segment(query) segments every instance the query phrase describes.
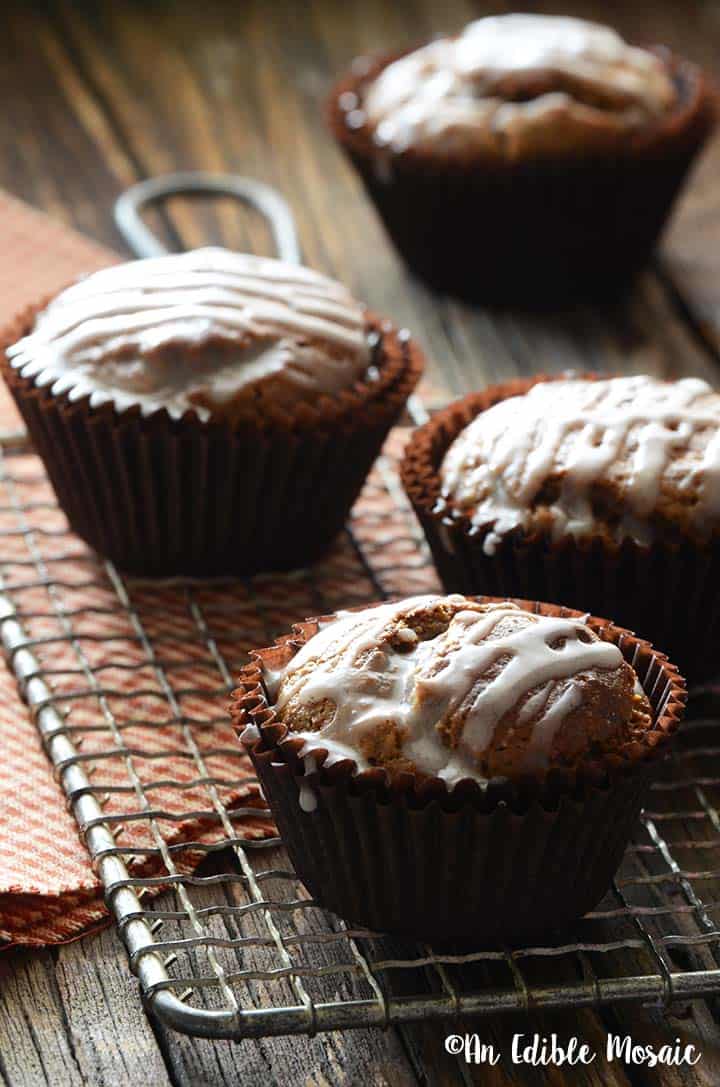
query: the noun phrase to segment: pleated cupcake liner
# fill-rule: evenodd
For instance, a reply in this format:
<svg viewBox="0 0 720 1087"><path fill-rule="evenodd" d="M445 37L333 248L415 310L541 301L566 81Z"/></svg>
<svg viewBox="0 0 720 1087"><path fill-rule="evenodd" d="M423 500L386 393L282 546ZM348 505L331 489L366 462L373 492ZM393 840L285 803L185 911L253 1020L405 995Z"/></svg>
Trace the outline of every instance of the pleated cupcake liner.
<svg viewBox="0 0 720 1087"><path fill-rule="evenodd" d="M370 315L368 325L377 377L360 382L337 398L320 397L317 404L299 404L292 412L270 405L248 410L233 424L201 421L193 411L175 420L163 409L145 417L137 407L119 412L110 404L92 408L87 397L72 403L67 393L57 395L14 370L3 353L0 367L73 531L125 572L146 576L201 576L242 575L303 566L322 556L340 530L386 437L418 381L423 368L423 355L409 335ZM6 347L31 327L36 306L1 337Z"/></svg>
<svg viewBox="0 0 720 1087"><path fill-rule="evenodd" d="M452 441L478 414L504 399L524 394L538 381L558 380L558 376L538 375L531 379L510 381L470 395L444 409L413 434L405 450L401 471L402 482L422 527L443 585L450 592L514 595L563 602L592 613L610 615L613 620L647 638L679 664L685 676L694 681L708 678L720 670L717 655L720 631L720 540L716 533L704 544L689 538L663 539L660 533L650 546L626 538L620 545L602 537L552 539L542 532L531 534L519 528L504 535L490 556L483 549L490 527L478 530L467 516L453 515L441 501L440 465ZM584 378L594 380L601 375L585 374Z"/></svg>
<svg viewBox="0 0 720 1087"><path fill-rule="evenodd" d="M397 155L376 145L369 124L362 122L362 100L365 87L402 53L387 54L357 66L332 89L328 104L329 125L336 139L354 164L393 242L411 268L434 288L477 301L545 306L575 297L620 294L649 258L689 168L714 126L717 110L716 94L704 76L693 66L658 49L668 62L681 96L680 105L664 120L614 151L505 161L498 155L469 149L445 154L413 147Z"/></svg>
<svg viewBox="0 0 720 1087"><path fill-rule="evenodd" d="M635 669L654 710L654 723L643 739L573 768L555 768L542 775L494 779L484 785L468 779L449 789L442 779L407 773L391 776L379 768L360 770L352 759L327 764L321 737L311 745L278 722L263 682L264 668L277 673L328 617L297 625L293 634L258 652L241 674L231 709L233 721L250 755L297 874L318 903L351 923L457 950L508 943L517 946L569 925L594 907L607 890L637 822L645 790L671 746L685 707L685 685L675 666L648 643L599 618L587 620L600 637L615 642ZM543 615L576 616L581 613L536 602L515 601ZM311 789L315 806L300 801Z"/></svg>

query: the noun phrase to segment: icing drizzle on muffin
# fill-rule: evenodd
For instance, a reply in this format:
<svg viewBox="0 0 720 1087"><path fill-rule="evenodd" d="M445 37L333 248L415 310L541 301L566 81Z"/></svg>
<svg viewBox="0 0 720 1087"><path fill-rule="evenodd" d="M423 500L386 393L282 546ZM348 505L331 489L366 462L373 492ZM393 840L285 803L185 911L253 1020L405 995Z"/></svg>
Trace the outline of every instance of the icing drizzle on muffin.
<svg viewBox="0 0 720 1087"><path fill-rule="evenodd" d="M338 616L304 644L279 676L264 676L278 719L306 740L303 752L311 758L313 749L327 748L331 761L351 757L361 766L382 765L394 772L405 770L439 776L452 784L463 778L484 779L498 775L546 770L550 765L573 763L588 753L626 738L637 708L650 712L644 696L637 696L635 675L615 645L601 640L581 619L539 616L510 603L482 604L459 595L418 597Z"/></svg>
<svg viewBox="0 0 720 1087"><path fill-rule="evenodd" d="M563 380L536 383L524 396L510 397L478 415L453 441L441 464L441 509L467 516L475 527L487 529L485 553L493 554L504 535L519 527L528 531L550 525L553 537L605 534L619 542L627 536L644 545L651 542L659 519L698 535L709 532L720 515L720 396L703 380L690 378L667 383L645 375L604 380Z"/></svg>
<svg viewBox="0 0 720 1087"><path fill-rule="evenodd" d="M90 394L92 407L111 401L119 411L138 404L145 415L164 406L175 418L192 408L202 418L231 413L237 397L262 398L289 404L323 394L334 395L365 376L370 361L363 308L342 285L306 267L217 248L205 248L183 253L124 263L94 273L59 294L37 317L33 331L7 352L12 365L41 386L51 386L53 393L67 393L72 401Z"/></svg>
<svg viewBox="0 0 720 1087"><path fill-rule="evenodd" d="M510 157L531 152L550 152L607 146L663 116L677 102L677 91L662 59L647 50L631 47L612 29L572 17L510 14L479 19L469 24L457 37L438 39L390 64L368 87L361 107L378 145L399 152L414 146L446 152L467 147L497 151Z"/></svg>

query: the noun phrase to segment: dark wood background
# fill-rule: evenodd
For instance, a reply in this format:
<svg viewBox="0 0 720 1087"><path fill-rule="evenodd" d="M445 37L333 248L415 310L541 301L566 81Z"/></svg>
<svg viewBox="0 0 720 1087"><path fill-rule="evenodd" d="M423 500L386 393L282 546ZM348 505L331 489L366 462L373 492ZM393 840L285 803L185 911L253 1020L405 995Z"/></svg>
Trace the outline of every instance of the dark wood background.
<svg viewBox="0 0 720 1087"><path fill-rule="evenodd" d="M491 312L434 296L411 279L400 264L356 178L326 134L320 107L329 82L356 54L460 28L472 16L511 8L463 0L251 0L136 3L9 3L0 14L0 185L108 245L124 249L112 219L113 201L125 187L147 176L182 168L246 173L280 187L296 214L306 261L344 280L363 300L416 332L432 360L423 396L432 405L497 378L570 367L701 375L717 383L720 358L720 139L709 148L684 195L660 252L629 298L608 307L578 306L546 315ZM194 1041L169 1034L145 1018L117 936L110 931L64 948L0 957L0 1082L9 1085L152 1084L561 1084L571 1082L563 1069L469 1068L443 1053L444 1027L431 1026L231 1044ZM715 1007L698 1002L668 1014L629 1007L551 1016L477 1021L475 1028L506 1053L513 1030L576 1035L601 1050L607 1029L632 1032L639 1042L681 1038L699 1043L704 1057L694 1069L664 1070L596 1064L572 1071L573 1084L709 1086L720 1082L720 1034ZM565 11L607 22L638 42L665 42L720 76L720 5L712 0L567 0L565 7L523 0L522 10ZM175 200L152 222L172 246L191 246L214 241L258 252L271 252L266 227L228 201Z"/></svg>

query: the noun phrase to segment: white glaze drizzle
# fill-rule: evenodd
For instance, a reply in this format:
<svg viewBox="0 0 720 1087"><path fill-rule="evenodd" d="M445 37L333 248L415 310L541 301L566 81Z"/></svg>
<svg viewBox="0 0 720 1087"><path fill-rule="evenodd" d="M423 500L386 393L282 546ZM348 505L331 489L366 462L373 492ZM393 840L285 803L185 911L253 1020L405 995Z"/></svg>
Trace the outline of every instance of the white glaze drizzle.
<svg viewBox="0 0 720 1087"><path fill-rule="evenodd" d="M568 141L597 140L608 127L630 128L665 113L676 101L676 92L661 60L646 50L630 47L612 29L571 17L511 14L480 19L469 24L458 37L437 40L389 65L368 88L363 103L364 114L374 127L376 143L396 151L423 144L441 149L478 143L499 144L510 154L528 140L538 142L538 129L553 127L555 145L560 139L564 122ZM546 71L558 74L558 89L523 101L505 101L503 95L503 78ZM617 100L615 109L601 108L575 98L566 87L568 79L604 98L610 91Z"/></svg>
<svg viewBox="0 0 720 1087"><path fill-rule="evenodd" d="M316 810L318 805L317 796L312 786L304 777L299 780L299 805L302 811L306 813L310 813ZM314 773L317 769L317 761L315 757L311 755L306 755L303 760L304 764L304 773L306 777Z"/></svg>
<svg viewBox="0 0 720 1087"><path fill-rule="evenodd" d="M551 749L554 738L561 727L568 714L581 705L582 701L582 695L577 685L570 682L555 699L550 707L546 708L533 729L526 753L525 764L527 769L543 768L547 763L547 751Z"/></svg>
<svg viewBox="0 0 720 1087"><path fill-rule="evenodd" d="M628 537L646 545L653 538L649 518L657 507L665 481L681 491L695 485L700 500L688 511L691 522L702 531L720 516L720 397L702 380L690 378L666 383L645 375L597 381L567 380L537 383L526 395L506 399L478 415L455 439L445 456L440 470L443 501L468 512L474 525L489 528L484 544L487 554L493 554L504 535L518 527L530 526L535 499L550 475L559 479L560 494L549 507L556 539L568 534L580 538L598 529L590 498L591 487L597 480L612 479L619 487L626 512L615 530L617 540Z"/></svg>
<svg viewBox="0 0 720 1087"><path fill-rule="evenodd" d="M308 268L218 248L204 249L125 263L96 272L60 293L38 317L31 333L8 350L11 365L40 386L51 386L54 393L66 392L73 401L89 394L94 407L110 401L121 411L138 404L145 415L163 406L176 418L191 407L204 419L212 413L193 400L200 389L219 405L231 399L240 389L278 375L301 392L332 393L350 386L367 370L370 360L366 338L364 309L342 285ZM237 358L212 348L218 341L237 346ZM183 357L183 348L191 350L210 345L202 357Z"/></svg>
<svg viewBox="0 0 720 1087"><path fill-rule="evenodd" d="M305 742L299 753L304 769L304 777L299 780L299 807L305 812L310 813L316 810L318 805L318 797L313 785L306 779L318 770L317 756L311 752L317 749L317 743L313 746L312 738L315 734L298 732L292 735L302 738ZM348 760L356 763L359 770L365 770L368 765L361 755L345 744L336 742L324 736L322 745L326 752L323 766L330 767L339 762Z"/></svg>
<svg viewBox="0 0 720 1087"><path fill-rule="evenodd" d="M257 742L261 738L260 731L257 725L253 722L246 724L240 736L240 740L245 744L252 744Z"/></svg>
<svg viewBox="0 0 720 1087"><path fill-rule="evenodd" d="M398 653L382 643L389 626L402 616L442 598L418 597L353 613L341 613L308 641L289 662L277 693L276 708L281 711L291 698L307 707L327 698L336 707L332 719L316 732L296 732L305 742L302 753L328 747L333 761L351 756L362 770L368 765L359 748L364 734L393 721L402 731L402 755L422 772L439 776L452 785L463 778L483 779L477 768L478 757L490 744L503 716L530 695L520 714L521 725L534 718L526 753L526 766L535 768L547 765L554 738L568 714L582 701L582 689L573 681L580 673L596 670L616 670L624 661L616 645L599 640L581 620L536 616L508 603L489 605L482 611L458 609L446 630L432 639L416 640L408 652ZM450 748L436 726L456 713L464 717L462 736L455 749ZM521 628L495 634L497 625L520 616L525 620ZM461 605L466 598L454 596L446 599Z"/></svg>

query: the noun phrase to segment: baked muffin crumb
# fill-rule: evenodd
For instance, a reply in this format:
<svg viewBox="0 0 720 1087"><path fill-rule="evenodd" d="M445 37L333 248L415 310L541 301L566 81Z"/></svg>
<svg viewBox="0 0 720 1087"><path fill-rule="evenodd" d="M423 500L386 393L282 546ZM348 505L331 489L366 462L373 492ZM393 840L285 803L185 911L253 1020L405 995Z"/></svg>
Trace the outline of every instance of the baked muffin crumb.
<svg viewBox="0 0 720 1087"><path fill-rule="evenodd" d="M382 766L392 773L406 771L443 778L451 784L464 777L479 779L546 773L551 767L569 767L611 751L621 752L637 733L652 726L652 713L646 695L639 693L636 676L616 645L604 641L580 619L536 615L510 602L484 603L459 595L421 597L340 615L307 641L285 669L274 697L276 717L294 733L306 735L309 750L324 743L367 766Z"/></svg>
<svg viewBox="0 0 720 1087"><path fill-rule="evenodd" d="M506 398L481 413L457 435L446 452L440 469L441 497L448 515L467 517L475 529L485 531L484 549L492 555L505 535L519 528L526 533L547 532L555 539L596 535L617 543L628 537L645 546L657 535L703 539L720 523L720 490L715 481L720 472L720 395L701 379L689 378L673 382L640 375L607 379L562 379L538 382L523 395Z"/></svg>

